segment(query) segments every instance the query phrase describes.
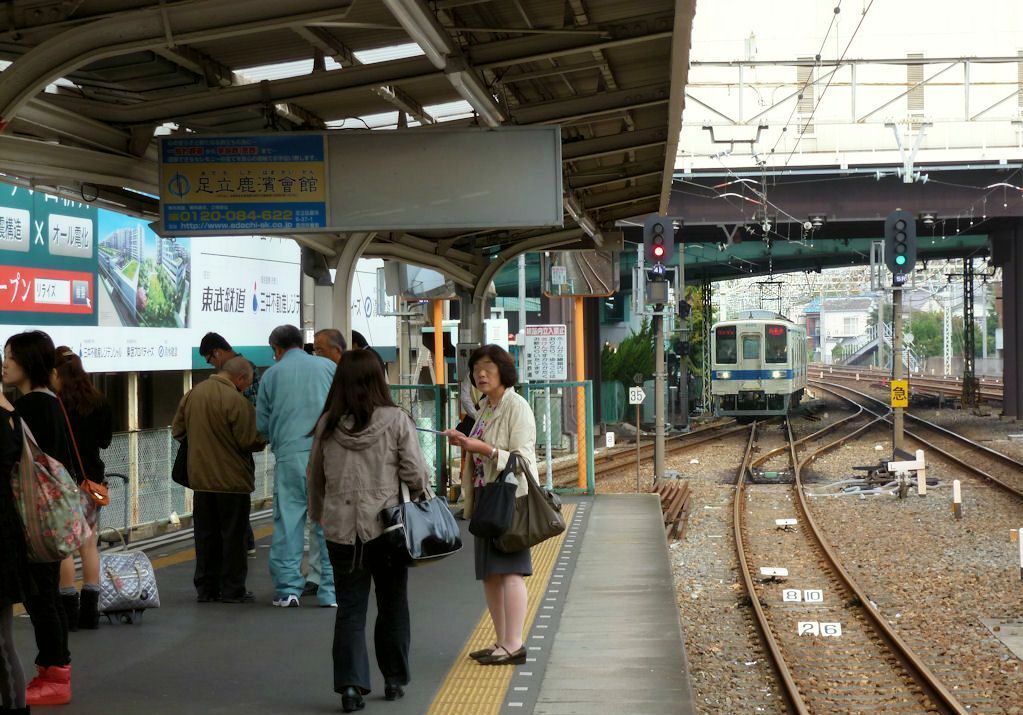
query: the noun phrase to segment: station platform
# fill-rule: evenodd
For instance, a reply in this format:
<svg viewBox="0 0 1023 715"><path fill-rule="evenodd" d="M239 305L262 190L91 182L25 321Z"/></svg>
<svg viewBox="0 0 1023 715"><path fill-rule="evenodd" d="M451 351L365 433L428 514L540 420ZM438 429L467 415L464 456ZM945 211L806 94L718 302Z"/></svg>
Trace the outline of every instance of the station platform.
<svg viewBox="0 0 1023 715"><path fill-rule="evenodd" d="M567 532L533 550L534 575L528 579L527 664L517 667L482 667L467 658L468 652L493 641L480 584L474 580L471 536L461 521L466 548L444 562L410 571L409 595L412 620L412 680L402 701L385 702L379 672L365 708L394 714L497 715L528 712L552 715L618 713L685 715L692 712L692 697L658 500L651 495L604 495L566 501ZM33 712L176 715L182 713L259 714L340 712L340 697L332 691L331 644L335 611L306 598L298 609L271 608L272 590L267 567L270 525L256 524L257 555L250 560L249 587L257 595L255 604L197 604L191 581L194 553L186 546L149 553L157 570L162 607L146 613L140 625L109 625L104 618L98 631L71 633L74 699L70 706L37 709ZM16 621L15 637L24 665L32 662L35 647L27 616ZM372 652L372 598L368 628Z"/></svg>

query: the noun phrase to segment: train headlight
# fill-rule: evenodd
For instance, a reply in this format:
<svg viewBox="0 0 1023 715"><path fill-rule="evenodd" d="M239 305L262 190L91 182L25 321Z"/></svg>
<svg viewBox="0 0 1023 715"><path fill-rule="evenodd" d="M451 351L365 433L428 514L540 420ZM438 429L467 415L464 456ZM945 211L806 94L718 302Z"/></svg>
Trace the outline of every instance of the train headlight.
<svg viewBox="0 0 1023 715"><path fill-rule="evenodd" d="M777 370L771 372L771 378L774 379L780 379L785 377L785 372L783 371L777 371Z"/></svg>
<svg viewBox="0 0 1023 715"><path fill-rule="evenodd" d="M717 376L720 379L727 379L731 378L731 372L729 371L718 371Z"/></svg>

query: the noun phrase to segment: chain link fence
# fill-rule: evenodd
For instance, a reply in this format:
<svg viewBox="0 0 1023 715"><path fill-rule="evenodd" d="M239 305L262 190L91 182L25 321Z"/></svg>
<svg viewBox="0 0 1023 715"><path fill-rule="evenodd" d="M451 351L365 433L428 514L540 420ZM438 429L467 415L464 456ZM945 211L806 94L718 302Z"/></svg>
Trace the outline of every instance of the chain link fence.
<svg viewBox="0 0 1023 715"><path fill-rule="evenodd" d="M127 527L134 528L156 522L167 521L173 512L182 517L190 514L190 502L186 489L171 480L171 469L180 444L172 438L170 428L115 433L110 446L101 452L108 474L114 473L124 475L128 480L127 484L116 478L109 480L111 504L102 512L102 526L122 529ZM252 501L262 501L272 495L274 459L268 448L254 455L255 467L255 488Z"/></svg>
<svg viewBox="0 0 1023 715"><path fill-rule="evenodd" d="M121 474L128 479L127 483L115 478L109 480L111 505L102 511L102 526L122 529L169 521L172 512L181 517L191 515L191 503L189 491L171 480L171 470L180 444L172 437L170 428L115 433L110 446L101 452L108 474ZM457 420L457 396L450 391L442 397L441 387L433 385L392 386L392 393L397 404L411 414L417 426L426 430L440 430L442 410L448 409L448 425ZM255 489L252 496L254 502L261 502L271 497L273 492L274 457L269 447L254 455L255 467ZM426 461L433 474L436 489L439 469L446 457L446 440L431 432L419 431L418 437Z"/></svg>

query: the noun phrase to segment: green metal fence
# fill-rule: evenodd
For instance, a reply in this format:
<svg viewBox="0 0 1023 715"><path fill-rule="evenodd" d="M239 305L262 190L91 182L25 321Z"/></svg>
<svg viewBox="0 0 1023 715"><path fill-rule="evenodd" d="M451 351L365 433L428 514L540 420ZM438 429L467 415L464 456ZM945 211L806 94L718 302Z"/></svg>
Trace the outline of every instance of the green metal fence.
<svg viewBox="0 0 1023 715"><path fill-rule="evenodd" d="M398 405L410 413L417 427L429 430L444 430L448 424L453 424L450 420L450 395L444 385L390 385L392 397ZM421 448L428 465L434 474L433 485L434 489L440 489L441 469L446 462L447 448L447 440L440 435L425 431L418 431L418 435Z"/></svg>
<svg viewBox="0 0 1023 715"><path fill-rule="evenodd" d="M537 432L537 449L546 443L546 421L540 417L544 414L544 404L549 394L551 400L564 400L565 405L562 411L566 413L575 408L577 389L581 388L584 394L585 410L585 440L576 440L578 458L585 449L587 484L585 489L577 487L559 487L555 490L560 493L593 495L595 491L594 444L594 421L592 381L578 382L567 381L526 383L519 388L522 394L533 406L538 418L538 424L542 426ZM560 397L549 392L567 390L567 395ZM539 476L538 481L544 482L543 476ZM538 463L538 470L542 468Z"/></svg>

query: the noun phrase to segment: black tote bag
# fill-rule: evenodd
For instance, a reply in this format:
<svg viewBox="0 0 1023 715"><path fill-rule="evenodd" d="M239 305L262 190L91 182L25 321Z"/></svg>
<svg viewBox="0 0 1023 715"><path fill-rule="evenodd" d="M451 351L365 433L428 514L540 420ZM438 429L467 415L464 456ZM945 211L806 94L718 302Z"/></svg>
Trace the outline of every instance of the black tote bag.
<svg viewBox="0 0 1023 715"><path fill-rule="evenodd" d="M512 451L504 468L494 481L485 485L474 505L468 530L476 537L494 539L504 535L512 525L515 511L517 483L507 479L513 477L521 457Z"/></svg>
<svg viewBox="0 0 1023 715"><path fill-rule="evenodd" d="M400 483L400 504L385 508L380 515L385 531L381 538L391 543L399 561L411 566L418 566L434 562L459 551L462 545L458 526L448 507L446 498L429 493L429 497L411 502L407 485Z"/></svg>
<svg viewBox="0 0 1023 715"><path fill-rule="evenodd" d="M189 482L187 460L188 446L187 436L180 442L178 450L173 463L171 475L173 481L184 487L189 487Z"/></svg>

